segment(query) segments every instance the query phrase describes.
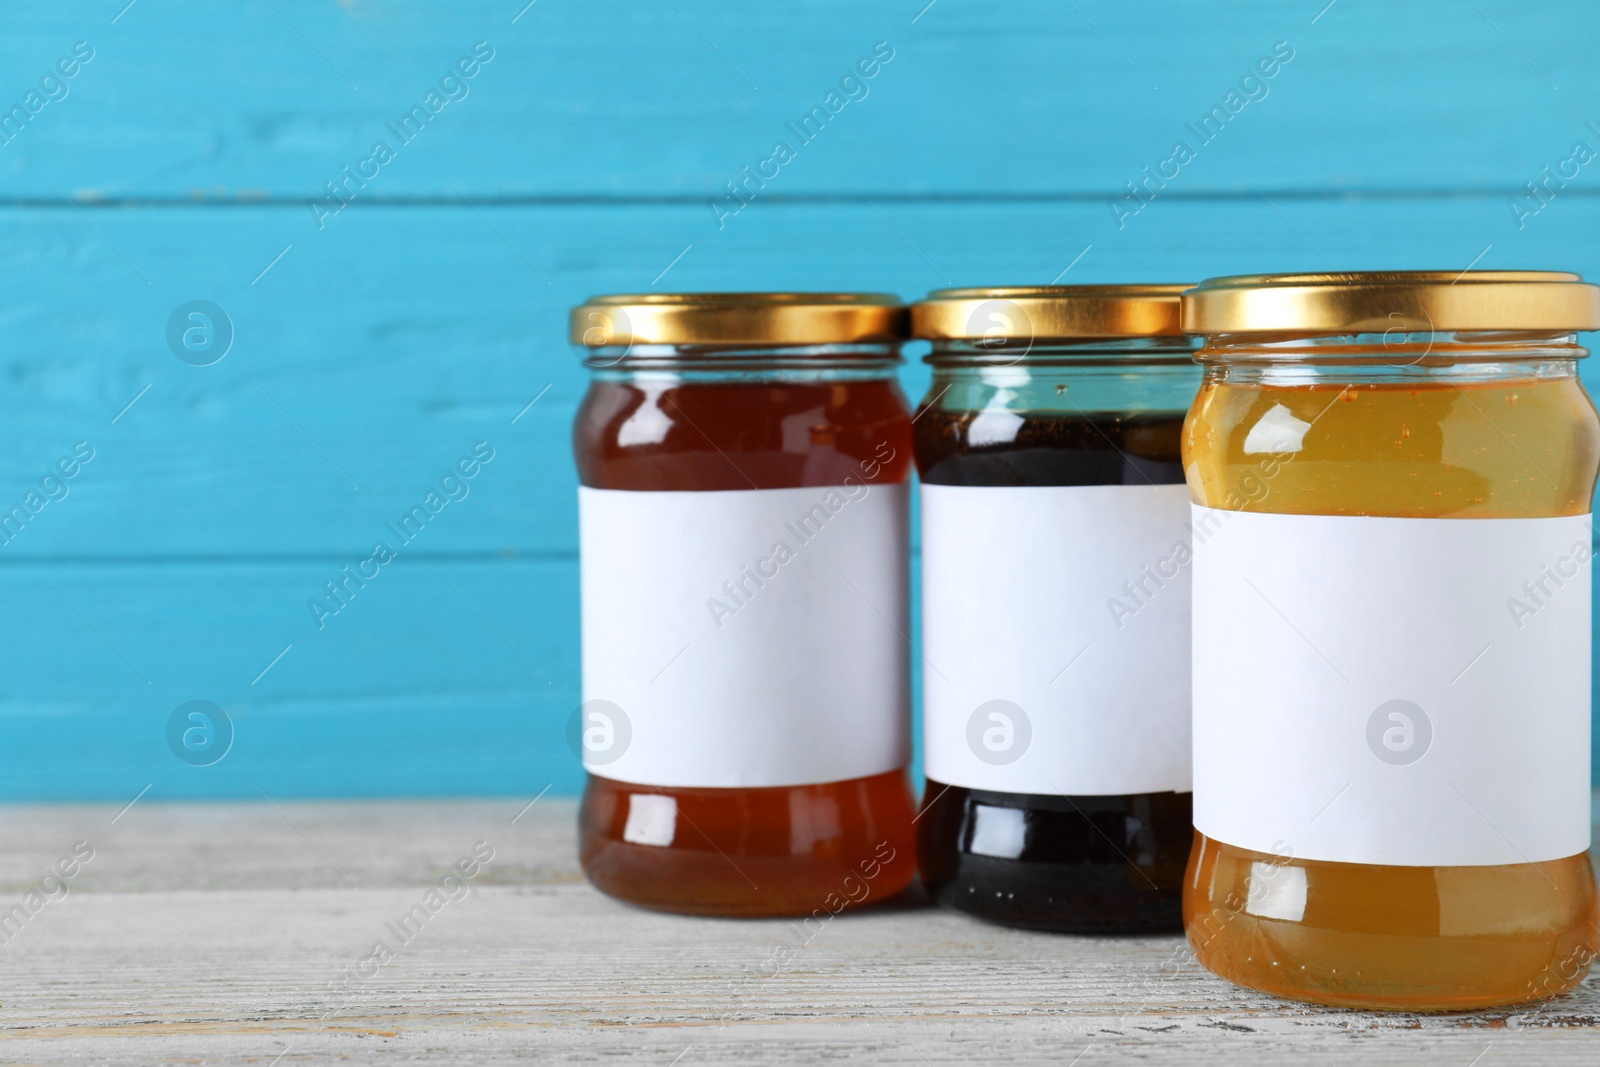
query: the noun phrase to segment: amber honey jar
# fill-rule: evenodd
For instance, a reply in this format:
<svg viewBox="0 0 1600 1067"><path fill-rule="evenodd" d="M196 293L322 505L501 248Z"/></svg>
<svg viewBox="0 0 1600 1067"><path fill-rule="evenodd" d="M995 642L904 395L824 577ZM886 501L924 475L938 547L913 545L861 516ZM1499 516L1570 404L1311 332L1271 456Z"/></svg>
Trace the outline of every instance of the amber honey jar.
<svg viewBox="0 0 1600 1067"><path fill-rule="evenodd" d="M931 341L932 383L915 419L916 458L920 474L926 794L918 825L921 878L939 903L999 924L1061 932L1148 931L1181 927L1181 880L1192 837L1190 781L1188 502L1180 459L1181 427L1201 376L1179 318L1180 284L940 290L913 307L913 336Z"/></svg>
<svg viewBox="0 0 1600 1067"><path fill-rule="evenodd" d="M897 298L876 294L740 293L606 296L573 309L570 332L593 374L573 427L580 507L583 697L569 730L589 772L580 815L580 858L589 880L602 891L630 902L672 911L722 916L825 915L900 892L915 874L913 814L909 785L908 508L912 454L909 409L895 378L907 315Z"/></svg>
<svg viewBox="0 0 1600 1067"><path fill-rule="evenodd" d="M1184 428L1183 455L1193 506L1195 846L1183 887L1188 941L1215 973L1252 988L1327 1005L1429 1011L1480 1008L1553 997L1583 980L1600 940L1595 876L1590 859L1590 562L1600 423L1578 376L1576 332L1600 328L1600 290L1571 274L1530 272L1394 273L1219 277L1184 295L1184 326L1203 337L1204 381Z"/></svg>

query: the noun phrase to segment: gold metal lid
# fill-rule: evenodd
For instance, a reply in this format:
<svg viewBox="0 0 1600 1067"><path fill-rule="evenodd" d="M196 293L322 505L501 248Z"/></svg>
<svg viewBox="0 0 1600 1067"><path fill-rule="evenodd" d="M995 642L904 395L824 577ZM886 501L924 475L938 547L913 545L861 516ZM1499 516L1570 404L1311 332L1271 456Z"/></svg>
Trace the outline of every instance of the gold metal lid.
<svg viewBox="0 0 1600 1067"><path fill-rule="evenodd" d="M911 306L911 337L932 340L970 340L1003 347L1010 339L1068 339L1178 337L1184 333L1180 321L1180 294L1190 287L1181 283L1131 285L1033 286L940 289Z"/></svg>
<svg viewBox="0 0 1600 1067"><path fill-rule="evenodd" d="M1184 294L1182 322L1194 334L1277 334L1307 336L1359 333L1462 331L1511 331L1564 332L1600 329L1600 286L1587 283L1576 273L1529 271L1401 271L1248 275L1212 278Z"/></svg>
<svg viewBox="0 0 1600 1067"><path fill-rule="evenodd" d="M593 297L572 310L569 322L571 343L591 348L661 344L721 346L762 345L791 346L898 342L906 337L906 308L896 295L879 293L746 292L740 293L622 294Z"/></svg>

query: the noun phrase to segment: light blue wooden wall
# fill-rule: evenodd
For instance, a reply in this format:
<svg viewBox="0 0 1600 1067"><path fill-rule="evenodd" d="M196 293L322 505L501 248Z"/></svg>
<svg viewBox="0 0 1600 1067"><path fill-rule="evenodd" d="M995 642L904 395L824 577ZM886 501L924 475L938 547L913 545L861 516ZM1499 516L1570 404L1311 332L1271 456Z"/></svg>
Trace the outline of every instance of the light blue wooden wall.
<svg viewBox="0 0 1600 1067"><path fill-rule="evenodd" d="M585 380L564 340L564 310L589 293L651 289L874 288L912 295L950 284L1077 281L1184 280L1233 271L1553 266L1600 276L1600 161L1578 169L1531 218L1511 205L1583 143L1600 151L1600 7L1582 0L1195 4L952 0L758 5L710 0L415 0L65 1L0 12L0 102L9 111L81 40L94 56L0 146L0 503L8 509L80 440L96 458L0 552L0 799L231 797L574 791L581 778L561 736L577 694L575 511L567 428ZM353 603L319 631L306 604L480 440L495 460ZM238 732L229 757L206 769L180 764L163 740L168 715L190 698L228 707ZM237 337L219 364L194 368L167 350L168 315L196 298L225 308ZM387 130L480 41L494 55L408 145ZM894 56L808 145L785 127L824 100L878 41ZM1294 57L1204 146L1190 129L1281 43ZM320 225L308 203L383 140L397 151L344 210ZM783 139L796 153L746 208L720 225L710 202ZM1197 151L1151 202L1119 228L1110 203L1183 140ZM904 378L913 394L927 379L914 364Z"/></svg>

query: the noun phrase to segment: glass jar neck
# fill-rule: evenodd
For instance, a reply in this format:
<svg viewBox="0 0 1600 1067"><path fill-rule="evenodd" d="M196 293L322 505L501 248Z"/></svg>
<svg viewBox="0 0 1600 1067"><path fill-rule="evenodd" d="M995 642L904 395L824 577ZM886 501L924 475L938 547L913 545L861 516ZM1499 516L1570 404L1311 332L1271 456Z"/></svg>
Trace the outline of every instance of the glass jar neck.
<svg viewBox="0 0 1600 1067"><path fill-rule="evenodd" d="M1011 337L992 341L956 340L935 340L925 361L935 368L972 366L991 367L1069 365L1090 365L1109 361L1121 364L1191 363L1198 340L1184 337L1149 337L1069 340Z"/></svg>
<svg viewBox="0 0 1600 1067"><path fill-rule="evenodd" d="M610 381L666 380L702 382L825 382L873 380L893 377L902 361L897 343L840 345L719 347L680 345L645 345L584 349L583 361L595 380Z"/></svg>
<svg viewBox="0 0 1600 1067"><path fill-rule="evenodd" d="M1195 357L1204 365L1207 382L1223 380L1240 384L1286 385L1320 383L1449 383L1576 377L1578 360L1589 355L1572 334L1413 332L1393 332L1265 340L1260 338L1223 335L1208 338Z"/></svg>
<svg viewBox="0 0 1600 1067"><path fill-rule="evenodd" d="M1137 338L1065 342L1053 340L998 346L949 341L936 342L925 360L934 370L925 406L951 411L981 411L987 409L1075 414L1100 412L1183 411L1190 406L1202 375L1193 358L1196 345L1184 338Z"/></svg>

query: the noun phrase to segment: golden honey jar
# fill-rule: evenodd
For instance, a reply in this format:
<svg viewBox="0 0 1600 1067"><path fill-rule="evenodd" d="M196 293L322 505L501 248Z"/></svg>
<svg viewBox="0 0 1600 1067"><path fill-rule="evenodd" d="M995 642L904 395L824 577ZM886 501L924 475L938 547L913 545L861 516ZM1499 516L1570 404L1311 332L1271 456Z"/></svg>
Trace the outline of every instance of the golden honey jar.
<svg viewBox="0 0 1600 1067"><path fill-rule="evenodd" d="M1571 274L1532 272L1394 273L1218 277L1184 294L1184 328L1203 337L1204 381L1184 426L1183 459L1192 501L1195 843L1184 885L1186 933L1200 960L1215 973L1252 988L1327 1005L1411 1010L1460 1010L1549 998L1581 982L1598 948L1600 912L1589 854L1591 504L1600 457L1600 420L1577 375L1577 331L1600 328L1600 289Z"/></svg>

